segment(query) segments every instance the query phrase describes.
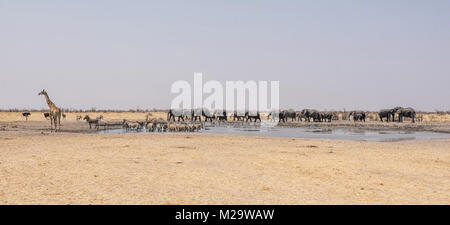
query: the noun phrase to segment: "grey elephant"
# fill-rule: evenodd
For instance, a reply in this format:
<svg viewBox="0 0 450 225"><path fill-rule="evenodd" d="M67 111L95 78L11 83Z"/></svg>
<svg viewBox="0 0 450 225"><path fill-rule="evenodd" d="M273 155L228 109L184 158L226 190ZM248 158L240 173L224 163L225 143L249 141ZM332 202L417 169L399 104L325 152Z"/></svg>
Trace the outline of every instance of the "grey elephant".
<svg viewBox="0 0 450 225"><path fill-rule="evenodd" d="M279 123L282 122L286 122L287 117L286 116L286 111L273 111L268 114L268 119L269 117L272 121L276 121L277 118Z"/></svg>
<svg viewBox="0 0 450 225"><path fill-rule="evenodd" d="M321 112L321 118L323 122L331 122L333 117L333 113L329 112Z"/></svg>
<svg viewBox="0 0 450 225"><path fill-rule="evenodd" d="M311 118L313 118L313 121L320 120L321 120L321 118L319 112L317 110L309 109L303 109L300 113L300 117L305 119L306 122L311 122Z"/></svg>
<svg viewBox="0 0 450 225"><path fill-rule="evenodd" d="M412 123L415 123L415 119L416 113L414 109L410 107L407 108L397 107L395 113L397 113L398 114L399 122L403 122L403 118L406 117L410 118L412 119Z"/></svg>
<svg viewBox="0 0 450 225"><path fill-rule="evenodd" d="M311 118L313 119L313 122L322 122L322 115L319 111L315 110L311 110L309 111L310 117Z"/></svg>
<svg viewBox="0 0 450 225"><path fill-rule="evenodd" d="M349 116L353 116L353 120L356 122L357 121L365 122L366 114L364 111L351 111L349 115Z"/></svg>
<svg viewBox="0 0 450 225"><path fill-rule="evenodd" d="M383 118L387 118L386 119L387 122L391 121L391 117L392 117L392 121L394 121L395 110L393 109L382 109L378 114L381 121L382 122L383 122Z"/></svg>
<svg viewBox="0 0 450 225"><path fill-rule="evenodd" d="M296 120L297 120L297 113L295 111L291 110L287 110L283 111L284 113L284 115L286 119L291 118L291 120L292 122Z"/></svg>

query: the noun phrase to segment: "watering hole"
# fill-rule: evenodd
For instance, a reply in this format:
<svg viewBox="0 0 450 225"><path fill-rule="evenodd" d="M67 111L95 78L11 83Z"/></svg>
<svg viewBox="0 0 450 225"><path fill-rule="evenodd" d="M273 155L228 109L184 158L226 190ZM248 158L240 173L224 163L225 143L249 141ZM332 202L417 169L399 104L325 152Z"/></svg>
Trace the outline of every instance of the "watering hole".
<svg viewBox="0 0 450 225"><path fill-rule="evenodd" d="M198 133L223 134L231 134L257 136L270 137L304 138L311 139L333 139L344 140L367 141L390 142L394 141L413 140L435 139L450 138L450 133L443 133L424 131L410 131L388 130L375 130L353 129L331 129L327 128L323 129L303 128L289 128L273 127L269 128L265 127L248 127L244 128L228 126L223 126L219 127L206 127ZM145 133L149 132L145 130L135 131L128 131L124 129L112 129L108 130L104 130L98 131L98 133L105 134L137 133Z"/></svg>

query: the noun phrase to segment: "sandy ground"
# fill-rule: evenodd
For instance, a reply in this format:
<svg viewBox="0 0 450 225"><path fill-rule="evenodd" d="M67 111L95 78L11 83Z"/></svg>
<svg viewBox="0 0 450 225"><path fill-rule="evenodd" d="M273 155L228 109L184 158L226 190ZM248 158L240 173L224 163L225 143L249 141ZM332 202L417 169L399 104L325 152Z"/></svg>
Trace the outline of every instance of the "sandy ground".
<svg viewBox="0 0 450 225"><path fill-rule="evenodd" d="M181 134L131 134L109 135L65 133L52 134L35 132L0 131L0 204L7 204L450 204L450 140L407 141L390 143L329 140L313 140L282 138L269 138L231 135Z"/></svg>

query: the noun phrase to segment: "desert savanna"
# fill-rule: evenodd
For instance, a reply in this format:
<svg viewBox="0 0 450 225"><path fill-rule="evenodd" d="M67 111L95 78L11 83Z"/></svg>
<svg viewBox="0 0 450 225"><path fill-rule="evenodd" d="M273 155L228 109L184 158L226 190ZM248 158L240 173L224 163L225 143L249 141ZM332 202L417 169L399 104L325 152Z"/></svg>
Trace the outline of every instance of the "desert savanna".
<svg viewBox="0 0 450 225"><path fill-rule="evenodd" d="M415 140L392 142L379 142L315 139L260 137L245 135L221 134L206 134L199 132L131 132L116 134L99 134L96 129L90 129L86 121L77 119L80 115L103 116L105 121L116 123L124 120L135 121L147 119L148 112L99 112L67 113L60 132L51 132L49 120L44 117L42 112L32 112L27 120L20 112L0 112L0 200L1 204L448 204L450 197L450 139ZM449 127L448 115L429 114L424 118L434 118L434 121L416 122L416 126L426 126ZM327 126L362 123L350 121L332 121L331 124L319 123ZM166 118L168 112L151 112L150 118ZM297 126L309 123L297 121L279 124ZM382 123L378 121L366 121L374 126Z"/></svg>

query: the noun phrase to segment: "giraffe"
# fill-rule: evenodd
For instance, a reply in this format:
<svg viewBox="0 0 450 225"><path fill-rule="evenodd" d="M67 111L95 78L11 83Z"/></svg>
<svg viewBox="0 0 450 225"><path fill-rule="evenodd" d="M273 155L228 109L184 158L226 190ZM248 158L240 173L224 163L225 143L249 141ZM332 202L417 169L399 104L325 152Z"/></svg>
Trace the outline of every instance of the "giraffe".
<svg viewBox="0 0 450 225"><path fill-rule="evenodd" d="M51 124L51 128L53 131L53 123L55 126L55 132L57 132L58 128L58 124L60 130L60 122L62 113L60 109L51 101L46 91L44 90L43 90L37 95L44 95L46 99L47 103L49 107L49 112Z"/></svg>

